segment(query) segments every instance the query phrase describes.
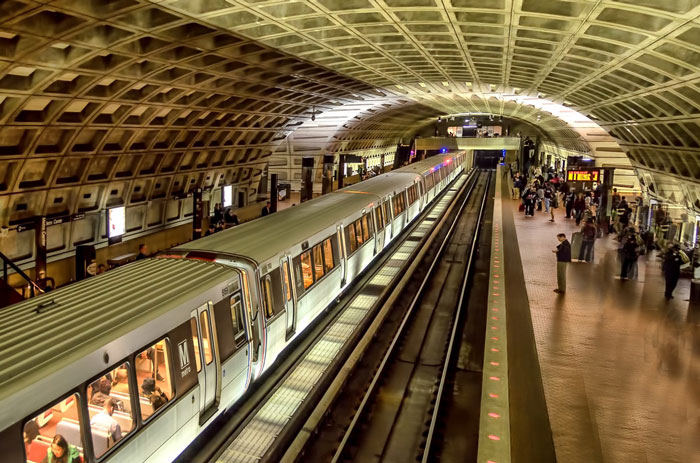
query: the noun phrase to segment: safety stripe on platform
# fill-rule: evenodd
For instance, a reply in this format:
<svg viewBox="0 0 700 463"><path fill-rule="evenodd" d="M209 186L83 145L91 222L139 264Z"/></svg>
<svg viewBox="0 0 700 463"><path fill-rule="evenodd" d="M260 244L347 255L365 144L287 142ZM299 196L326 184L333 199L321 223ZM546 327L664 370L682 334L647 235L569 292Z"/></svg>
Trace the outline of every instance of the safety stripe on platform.
<svg viewBox="0 0 700 463"><path fill-rule="evenodd" d="M493 216L489 283L482 388L479 436L477 463L511 463L510 438L508 367L506 319L505 274L503 267L503 247L501 181L501 166L498 166Z"/></svg>

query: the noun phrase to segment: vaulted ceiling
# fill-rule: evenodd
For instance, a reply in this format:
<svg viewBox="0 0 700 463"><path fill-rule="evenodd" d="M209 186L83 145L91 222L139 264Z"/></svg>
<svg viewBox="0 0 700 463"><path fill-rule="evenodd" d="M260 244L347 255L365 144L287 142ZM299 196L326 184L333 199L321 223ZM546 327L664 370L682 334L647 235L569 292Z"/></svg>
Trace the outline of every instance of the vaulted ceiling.
<svg viewBox="0 0 700 463"><path fill-rule="evenodd" d="M508 115L537 123L557 143L585 150L587 141L567 121L521 99L552 101L588 116L613 135L653 192L680 191L675 199L700 210L700 20L697 0L183 0L3 0L0 4L0 223L16 223L34 215L98 210L116 204L134 205L186 195L194 186L208 187L223 182L249 185L252 196L260 174L277 145L312 115L367 105L329 139L327 150L349 149L348 138L366 142L384 133L387 143L437 114L472 111Z"/></svg>

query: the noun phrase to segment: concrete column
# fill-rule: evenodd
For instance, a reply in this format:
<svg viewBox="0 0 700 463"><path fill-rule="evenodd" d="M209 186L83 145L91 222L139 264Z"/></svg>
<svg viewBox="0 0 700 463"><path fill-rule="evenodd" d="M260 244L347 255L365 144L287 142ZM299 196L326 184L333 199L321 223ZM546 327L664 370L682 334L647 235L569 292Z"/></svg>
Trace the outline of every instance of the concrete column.
<svg viewBox="0 0 700 463"><path fill-rule="evenodd" d="M312 199L313 193L313 177L314 157L302 157L302 179L301 198L301 202L303 202Z"/></svg>
<svg viewBox="0 0 700 463"><path fill-rule="evenodd" d="M46 272L47 260L47 233L46 216L35 217L35 245L36 249L35 258L35 280L37 279L39 274L41 271Z"/></svg>
<svg viewBox="0 0 700 463"><path fill-rule="evenodd" d="M342 189L343 188L345 173L345 157L344 153L339 155L338 177L338 189Z"/></svg>
<svg viewBox="0 0 700 463"><path fill-rule="evenodd" d="M202 188L198 187L193 190L193 241L201 237L202 228L203 212L203 204L202 197L203 195Z"/></svg>
<svg viewBox="0 0 700 463"><path fill-rule="evenodd" d="M277 212L278 204L278 174L273 173L271 176L270 202L271 203L270 210L271 213Z"/></svg>

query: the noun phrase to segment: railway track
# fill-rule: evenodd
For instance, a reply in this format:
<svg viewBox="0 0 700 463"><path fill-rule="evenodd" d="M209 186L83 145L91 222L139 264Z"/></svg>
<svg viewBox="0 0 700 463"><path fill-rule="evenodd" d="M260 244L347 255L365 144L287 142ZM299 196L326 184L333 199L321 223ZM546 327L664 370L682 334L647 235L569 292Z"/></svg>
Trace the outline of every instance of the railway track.
<svg viewBox="0 0 700 463"><path fill-rule="evenodd" d="M318 424L303 448L293 456L288 453L283 461L344 462L420 462L437 461L438 442L443 440L440 415L455 349L459 341L459 322L468 292L468 284L471 267L476 255L480 224L485 208L492 174L482 173L468 196L463 199L457 214L421 280L415 293L404 307L393 307L403 315L386 324L347 381L347 385L334 402L333 407Z"/></svg>
<svg viewBox="0 0 700 463"><path fill-rule="evenodd" d="M178 458L177 462L209 462L276 461L285 450L301 425L312 410L316 397L323 393L325 386L342 366L345 359L368 325L396 283L413 264L414 258L423 255L422 246L426 241L432 242L438 229L443 229L446 217L454 213L454 198L458 198L473 186L476 175L472 172L457 179L409 228L397 243L389 247L373 269L367 272L358 285L346 294L334 308L330 309L325 321L314 327L292 352L253 389L247 392L239 407L229 412L206 434ZM318 366L315 347L329 344L327 337L338 323L348 325L342 316L349 311L358 314L356 300L367 295L376 302L372 307L362 307L366 319L356 325L355 332L347 333L346 345L333 354L337 358L327 359L329 363L322 378L314 378L311 390L305 391L303 397L295 383L290 389L286 383L300 380L294 377L304 370L305 358L313 357L311 364ZM282 413L284 420L271 424L269 409L279 412L279 395L290 397L289 390L299 397L284 405L289 409L289 417ZM330 339L331 343L341 341L336 332L335 338ZM378 284L389 280L393 284Z"/></svg>

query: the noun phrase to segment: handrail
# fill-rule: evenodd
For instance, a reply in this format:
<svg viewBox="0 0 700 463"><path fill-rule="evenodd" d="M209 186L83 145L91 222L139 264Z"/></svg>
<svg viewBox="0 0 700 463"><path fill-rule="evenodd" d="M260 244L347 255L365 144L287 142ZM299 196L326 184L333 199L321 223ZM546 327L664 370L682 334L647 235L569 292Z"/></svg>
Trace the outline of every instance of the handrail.
<svg viewBox="0 0 700 463"><path fill-rule="evenodd" d="M0 257L3 261L3 277L6 282L8 278L7 264L8 265L13 268L12 269L26 280L30 285L30 291L31 297L35 297L35 290L40 293L44 292L36 283L9 258L0 251Z"/></svg>

